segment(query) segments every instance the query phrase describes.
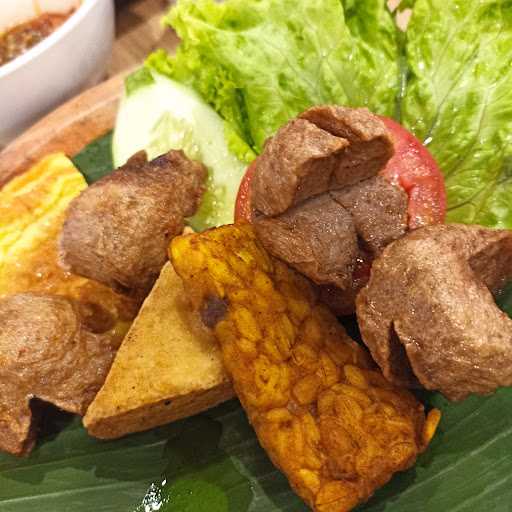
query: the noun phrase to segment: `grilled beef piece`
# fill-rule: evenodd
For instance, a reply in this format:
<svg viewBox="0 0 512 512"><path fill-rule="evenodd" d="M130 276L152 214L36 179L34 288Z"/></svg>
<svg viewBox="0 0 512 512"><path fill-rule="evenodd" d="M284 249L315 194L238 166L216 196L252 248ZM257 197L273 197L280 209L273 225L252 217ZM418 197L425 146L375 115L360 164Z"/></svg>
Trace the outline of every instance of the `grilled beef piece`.
<svg viewBox="0 0 512 512"><path fill-rule="evenodd" d="M280 129L275 136L267 141L263 152L255 162L251 193L257 235L270 253L288 263L321 286L320 294L337 313L353 313L355 296L368 279L369 272L357 272L359 262L363 261L368 269L372 257L382 251L386 244L404 234L407 226L407 197L404 191L376 175L393 155L393 145L385 126L379 118L365 109L352 109L336 106L321 106L311 108Z"/></svg>
<svg viewBox="0 0 512 512"><path fill-rule="evenodd" d="M197 209L204 191L204 184L207 174L206 168L201 164L187 158L182 151L172 151L148 162L144 152L136 154L122 167L98 181L82 192L70 205L60 239L61 265L75 273L102 282L117 291L141 299L149 292L167 258L167 248L171 239L183 230L185 217L193 215Z"/></svg>
<svg viewBox="0 0 512 512"><path fill-rule="evenodd" d="M472 393L487 394L499 387L512 385L512 321L495 303L492 292L497 292L512 276L512 231L453 224L449 225L434 225L418 229L387 246L373 264L369 283L359 294L356 303L358 321L363 339L388 380L400 385L413 386L419 381L426 389L438 390L451 400L460 400Z"/></svg>
<svg viewBox="0 0 512 512"><path fill-rule="evenodd" d="M404 235L407 229L407 209L408 201L407 194L400 188L391 184L379 175L330 193L331 197L350 212L354 221L357 233L368 249L375 255L380 253L386 245Z"/></svg>
<svg viewBox="0 0 512 512"><path fill-rule="evenodd" d="M349 286L355 261L359 251L356 231L350 213L327 194L323 194L307 201L275 217L260 217L254 222L257 236L270 253L283 260L318 284L332 283L342 288Z"/></svg>
<svg viewBox="0 0 512 512"><path fill-rule="evenodd" d="M16 455L27 454L35 444L37 421L31 408L31 400L35 398L53 404L66 411L78 414L84 414L88 406L103 383L110 368L115 352L109 333L93 333L84 322L81 305L64 297L31 293L11 295L0 300L0 362L0 449Z"/></svg>
<svg viewBox="0 0 512 512"><path fill-rule="evenodd" d="M348 145L348 141L343 138L333 136L306 120L300 119L294 119L280 129L275 136L266 141L264 150L257 161L256 170L252 183L253 190L252 194L254 207L264 215L276 215L282 213L294 205L310 197L326 192L329 188L332 175L336 161Z"/></svg>
<svg viewBox="0 0 512 512"><path fill-rule="evenodd" d="M393 143L384 124L377 116L362 108L356 109L330 105L314 106L301 114L300 118L308 120L319 128L332 135L346 139L349 143L341 158L336 159L331 188L341 188L376 175L383 168L394 153Z"/></svg>
<svg viewBox="0 0 512 512"><path fill-rule="evenodd" d="M258 159L252 183L252 196L254 208L265 215L276 215L282 213L288 208L316 195L352 184L375 175L382 169L393 154L393 145L385 126L379 118L365 109L353 109L336 106L318 106L308 110L281 128L276 135L267 141L263 152Z"/></svg>

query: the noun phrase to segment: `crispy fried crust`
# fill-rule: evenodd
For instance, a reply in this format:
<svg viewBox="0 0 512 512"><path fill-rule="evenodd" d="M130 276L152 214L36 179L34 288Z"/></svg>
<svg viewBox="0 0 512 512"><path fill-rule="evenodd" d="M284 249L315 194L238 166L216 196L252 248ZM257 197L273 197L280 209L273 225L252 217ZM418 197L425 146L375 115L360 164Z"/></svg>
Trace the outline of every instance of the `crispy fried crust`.
<svg viewBox="0 0 512 512"><path fill-rule="evenodd" d="M83 415L106 377L115 353L109 334L92 332L84 323L83 312L79 303L61 296L30 293L20 293L0 299L0 409L0 449L16 455L28 454L34 445L37 431L37 413L34 417L30 402L34 398L53 404L66 411Z"/></svg>
<svg viewBox="0 0 512 512"><path fill-rule="evenodd" d="M111 369L103 386L88 409L84 422L89 434L102 439L116 438L130 433L144 430L201 412L233 397L233 389L223 366L220 350L212 333L204 328L188 304L181 279L176 274L170 262L167 262L150 294L147 298L118 351Z"/></svg>
<svg viewBox="0 0 512 512"><path fill-rule="evenodd" d="M70 203L59 239L61 268L104 284L120 293L134 298L141 302L149 293L167 259L166 254L167 245L172 238L183 231L185 218L194 214L202 198L207 171L201 163L188 159L182 151L172 150L148 162L145 152L136 153L125 164L88 187Z"/></svg>
<svg viewBox="0 0 512 512"><path fill-rule="evenodd" d="M251 225L223 227L200 234L178 237L171 244L172 261L201 317L209 321L221 346L224 362L238 395L261 442L276 466L283 471L296 491L316 512L346 512L369 498L376 488L386 483L395 472L410 467L432 438L439 416L437 411L425 419L423 407L410 393L392 386L375 370L366 352L348 336L332 314L320 304L307 281L279 261L270 258L256 238Z"/></svg>

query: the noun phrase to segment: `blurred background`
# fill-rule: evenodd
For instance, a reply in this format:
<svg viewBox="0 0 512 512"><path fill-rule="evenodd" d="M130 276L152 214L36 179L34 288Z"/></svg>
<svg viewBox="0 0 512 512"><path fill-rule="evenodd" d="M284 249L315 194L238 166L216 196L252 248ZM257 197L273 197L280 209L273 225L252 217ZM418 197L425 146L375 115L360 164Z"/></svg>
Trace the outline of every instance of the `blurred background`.
<svg viewBox="0 0 512 512"><path fill-rule="evenodd" d="M139 64L153 50L160 47L169 50L174 49L178 41L176 36L169 27L164 28L161 23L162 15L174 1L167 0L116 0L116 32L111 62L108 71L110 76L129 69Z"/></svg>
<svg viewBox="0 0 512 512"><path fill-rule="evenodd" d="M163 26L162 18L173 2L167 0L0 0L0 149L38 120L61 104L97 83L121 73L126 73L140 66L149 53L158 48L173 51L179 41L172 30Z"/></svg>

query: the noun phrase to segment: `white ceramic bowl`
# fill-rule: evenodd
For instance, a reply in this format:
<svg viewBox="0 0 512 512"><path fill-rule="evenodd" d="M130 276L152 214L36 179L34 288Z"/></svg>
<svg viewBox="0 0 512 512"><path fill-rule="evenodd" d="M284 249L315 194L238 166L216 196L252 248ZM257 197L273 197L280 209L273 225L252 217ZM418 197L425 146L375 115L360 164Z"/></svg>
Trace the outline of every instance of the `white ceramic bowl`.
<svg viewBox="0 0 512 512"><path fill-rule="evenodd" d="M20 56L0 67L0 148L42 116L60 103L99 81L104 77L111 53L114 34L114 5L112 0L0 0L0 33L15 25L31 19L43 12L67 12L73 8L77 9L66 21L49 36Z"/></svg>

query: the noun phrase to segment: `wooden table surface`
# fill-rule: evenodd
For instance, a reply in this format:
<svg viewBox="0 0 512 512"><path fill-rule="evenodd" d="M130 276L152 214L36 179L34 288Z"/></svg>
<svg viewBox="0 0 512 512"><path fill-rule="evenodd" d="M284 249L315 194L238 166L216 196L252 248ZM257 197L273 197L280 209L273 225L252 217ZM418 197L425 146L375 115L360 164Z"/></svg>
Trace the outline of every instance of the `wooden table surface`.
<svg viewBox="0 0 512 512"><path fill-rule="evenodd" d="M178 39L174 32L168 27L164 27L161 22L162 17L167 11L172 3L168 0L116 0L116 37L109 72L109 76L131 69L141 63L150 52L158 48L163 48L172 52L178 43Z"/></svg>

